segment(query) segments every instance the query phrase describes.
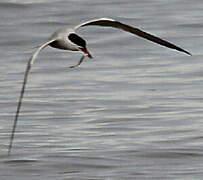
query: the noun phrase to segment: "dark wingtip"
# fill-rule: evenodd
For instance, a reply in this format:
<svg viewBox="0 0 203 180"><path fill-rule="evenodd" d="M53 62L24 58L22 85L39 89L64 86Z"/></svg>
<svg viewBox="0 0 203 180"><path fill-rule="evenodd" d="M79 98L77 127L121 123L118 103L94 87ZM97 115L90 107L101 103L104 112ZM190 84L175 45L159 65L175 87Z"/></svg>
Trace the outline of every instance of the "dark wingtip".
<svg viewBox="0 0 203 180"><path fill-rule="evenodd" d="M193 55L191 53L187 53L191 56Z"/></svg>
<svg viewBox="0 0 203 180"><path fill-rule="evenodd" d="M177 46L174 47L171 48L178 50L176 51L179 51L185 53L191 56L193 55L189 52Z"/></svg>
<svg viewBox="0 0 203 180"><path fill-rule="evenodd" d="M193 55L189 52L184 50L183 52L191 56Z"/></svg>

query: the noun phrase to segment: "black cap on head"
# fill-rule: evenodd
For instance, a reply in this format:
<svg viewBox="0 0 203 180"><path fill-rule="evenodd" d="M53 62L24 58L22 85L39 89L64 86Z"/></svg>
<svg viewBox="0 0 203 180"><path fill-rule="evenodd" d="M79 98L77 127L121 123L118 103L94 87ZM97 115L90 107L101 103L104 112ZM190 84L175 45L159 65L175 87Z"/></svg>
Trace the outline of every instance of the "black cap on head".
<svg viewBox="0 0 203 180"><path fill-rule="evenodd" d="M86 41L76 34L74 33L72 33L68 35L69 40L75 44L81 47L86 48Z"/></svg>

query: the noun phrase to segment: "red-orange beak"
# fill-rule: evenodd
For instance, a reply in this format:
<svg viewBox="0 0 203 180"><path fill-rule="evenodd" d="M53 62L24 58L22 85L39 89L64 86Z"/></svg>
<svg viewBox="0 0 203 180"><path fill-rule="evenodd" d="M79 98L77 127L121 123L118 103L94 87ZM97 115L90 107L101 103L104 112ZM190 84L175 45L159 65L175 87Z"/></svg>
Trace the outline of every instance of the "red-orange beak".
<svg viewBox="0 0 203 180"><path fill-rule="evenodd" d="M88 58L93 58L89 51L88 52L87 48L80 48L81 51L83 51L84 55L90 57Z"/></svg>

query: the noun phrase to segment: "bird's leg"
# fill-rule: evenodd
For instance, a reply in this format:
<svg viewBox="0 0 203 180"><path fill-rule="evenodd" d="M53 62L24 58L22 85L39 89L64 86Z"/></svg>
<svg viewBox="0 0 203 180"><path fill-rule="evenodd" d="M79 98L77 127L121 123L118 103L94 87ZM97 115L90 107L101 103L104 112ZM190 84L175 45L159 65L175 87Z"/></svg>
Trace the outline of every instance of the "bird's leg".
<svg viewBox="0 0 203 180"><path fill-rule="evenodd" d="M80 59L78 63L75 65L68 67L70 68L74 68L79 66L83 61L86 56L87 55L83 55Z"/></svg>

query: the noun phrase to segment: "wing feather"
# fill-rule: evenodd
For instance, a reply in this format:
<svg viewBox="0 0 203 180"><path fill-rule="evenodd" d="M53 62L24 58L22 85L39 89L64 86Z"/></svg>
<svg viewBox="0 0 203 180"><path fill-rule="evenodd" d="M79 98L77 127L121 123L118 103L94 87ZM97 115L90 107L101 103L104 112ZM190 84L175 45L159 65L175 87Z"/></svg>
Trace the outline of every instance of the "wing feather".
<svg viewBox="0 0 203 180"><path fill-rule="evenodd" d="M143 30L127 25L115 20L106 18L102 18L100 19L94 20L83 23L75 27L75 31L76 30L81 27L90 26L98 26L111 27L123 30L136 35L153 42L169 48L174 49L178 51L184 52L185 53L191 55L191 53L167 41L155 36L143 31Z"/></svg>
<svg viewBox="0 0 203 180"><path fill-rule="evenodd" d="M26 85L28 77L28 75L30 71L31 67L39 53L39 52L47 46L54 41L55 41L55 39L51 39L53 40L50 40L40 46L33 54L30 58L27 64L24 76L23 84L22 87L19 99L16 112L14 122L12 129L8 151L8 155L9 155L11 151L14 138L15 130L16 130L17 122L19 115L20 110L23 98Z"/></svg>

